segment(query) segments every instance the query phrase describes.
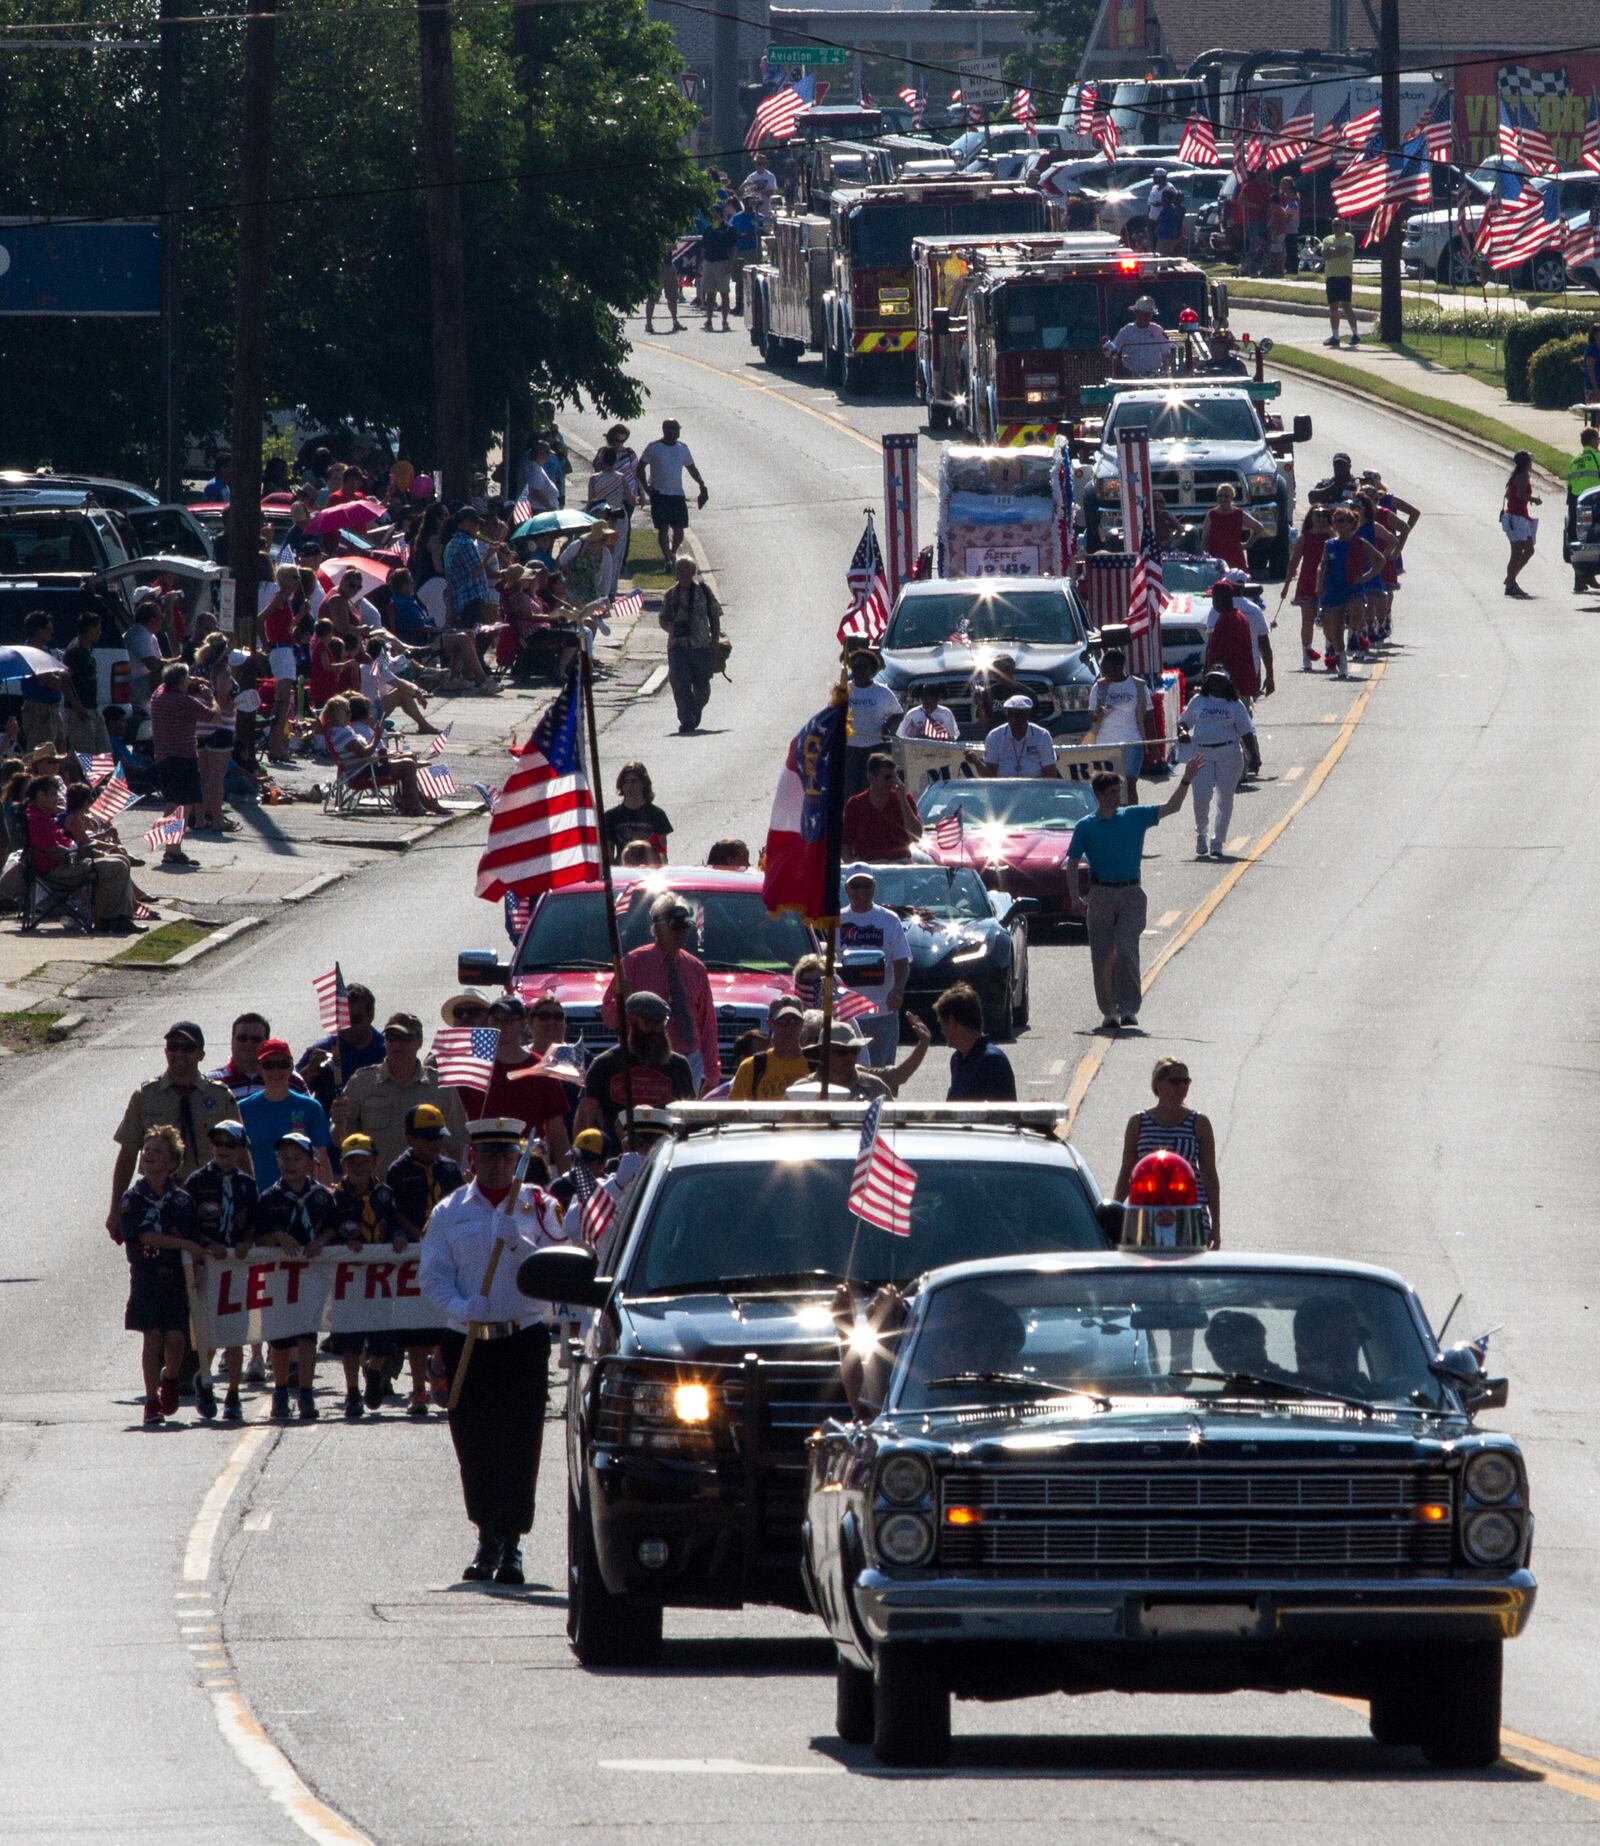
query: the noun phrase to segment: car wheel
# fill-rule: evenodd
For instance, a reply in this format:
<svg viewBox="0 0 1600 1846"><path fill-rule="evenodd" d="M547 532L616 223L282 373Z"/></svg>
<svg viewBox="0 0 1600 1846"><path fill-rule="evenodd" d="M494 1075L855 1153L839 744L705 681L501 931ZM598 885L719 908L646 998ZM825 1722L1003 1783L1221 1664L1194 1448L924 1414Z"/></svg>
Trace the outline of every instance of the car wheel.
<svg viewBox="0 0 1600 1846"><path fill-rule="evenodd" d="M1027 956L1025 947L1020 951L1021 965L1021 975L1014 1010L1014 1024L1019 1027L1024 1027L1028 1024L1031 999Z"/></svg>
<svg viewBox="0 0 1600 1846"><path fill-rule="evenodd" d="M1419 1680L1425 1680L1428 1695L1419 1712L1420 1739L1426 1760L1435 1767L1456 1770L1489 1768L1499 1759L1502 1685L1502 1641L1446 1644L1429 1650L1426 1669L1419 1671Z"/></svg>
<svg viewBox="0 0 1600 1846"><path fill-rule="evenodd" d="M866 363L857 355L851 354L843 357L842 376L843 391L849 395L866 395L865 381L867 374Z"/></svg>
<svg viewBox="0 0 1600 1846"><path fill-rule="evenodd" d="M941 431L949 427L950 417L948 407L940 402L930 399L928 406L928 426L931 431Z"/></svg>
<svg viewBox="0 0 1600 1846"><path fill-rule="evenodd" d="M840 1655L836 1662L836 1704L835 1727L838 1736L847 1743L861 1745L873 1742L875 1725L873 1675Z"/></svg>
<svg viewBox="0 0 1600 1846"><path fill-rule="evenodd" d="M657 1662L662 1645L662 1610L659 1605L633 1604L608 1592L601 1577L588 1515L568 1493L568 1604L567 1631L574 1655L586 1667L647 1666Z"/></svg>
<svg viewBox="0 0 1600 1846"><path fill-rule="evenodd" d="M1420 1743L1422 1735L1422 1720L1417 1707L1416 1688L1409 1681L1382 1688L1373 1692L1369 1706L1369 1728L1375 1741L1386 1747L1401 1747Z"/></svg>
<svg viewBox="0 0 1600 1846"><path fill-rule="evenodd" d="M950 1694L946 1685L932 1672L924 1649L912 1644L883 1644L877 1649L873 1690L873 1752L888 1767L936 1767L947 1760L950 1747Z"/></svg>
<svg viewBox="0 0 1600 1846"><path fill-rule="evenodd" d="M1459 247L1454 246L1441 256L1436 266L1436 277L1440 284L1454 288L1470 286L1474 280L1473 266L1470 260Z"/></svg>
<svg viewBox="0 0 1600 1846"><path fill-rule="evenodd" d="M1287 509L1280 508L1279 530L1268 546L1268 564L1270 576L1280 581L1286 578L1291 547Z"/></svg>
<svg viewBox="0 0 1600 1846"><path fill-rule="evenodd" d="M1010 977L1008 972L1002 1004L998 1008L992 1009L986 1017L985 1026L988 1037L998 1041L1009 1041L1015 1036L1016 1014Z"/></svg>
<svg viewBox="0 0 1600 1846"><path fill-rule="evenodd" d="M830 337L825 343L823 354L824 379L827 384L837 386L839 379L839 354Z"/></svg>
<svg viewBox="0 0 1600 1846"><path fill-rule="evenodd" d="M1533 259L1529 266L1529 285L1534 292L1555 293L1564 290L1567 283L1565 261L1558 252L1545 252Z"/></svg>

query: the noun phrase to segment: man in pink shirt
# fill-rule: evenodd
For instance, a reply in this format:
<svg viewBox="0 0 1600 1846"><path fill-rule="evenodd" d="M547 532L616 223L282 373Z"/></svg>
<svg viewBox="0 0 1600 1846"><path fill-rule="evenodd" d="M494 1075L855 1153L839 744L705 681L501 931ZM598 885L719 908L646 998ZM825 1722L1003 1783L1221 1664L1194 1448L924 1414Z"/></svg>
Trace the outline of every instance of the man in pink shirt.
<svg viewBox="0 0 1600 1846"><path fill-rule="evenodd" d="M653 901L650 912L654 941L630 951L622 963L628 992L649 991L666 1001L671 1011L668 1026L671 1048L687 1058L695 1077L697 1093L722 1081L716 1013L705 963L685 948L694 918L689 906L676 893L664 892ZM601 1002L602 1016L608 1026L618 1027L618 1011L614 981L609 983Z"/></svg>

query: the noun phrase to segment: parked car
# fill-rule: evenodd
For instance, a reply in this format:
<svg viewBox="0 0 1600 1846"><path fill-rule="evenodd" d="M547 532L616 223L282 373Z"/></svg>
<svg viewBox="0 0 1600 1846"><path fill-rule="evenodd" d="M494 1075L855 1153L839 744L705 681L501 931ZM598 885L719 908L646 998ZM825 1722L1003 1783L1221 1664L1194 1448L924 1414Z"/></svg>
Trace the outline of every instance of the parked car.
<svg viewBox="0 0 1600 1846"><path fill-rule="evenodd" d="M67 496L82 495L84 500L110 510L120 521L125 543L133 555L176 554L211 561L214 554L210 536L186 504L162 503L156 495L132 483L111 478L59 473L47 470L0 470L0 505L27 504L74 504Z"/></svg>

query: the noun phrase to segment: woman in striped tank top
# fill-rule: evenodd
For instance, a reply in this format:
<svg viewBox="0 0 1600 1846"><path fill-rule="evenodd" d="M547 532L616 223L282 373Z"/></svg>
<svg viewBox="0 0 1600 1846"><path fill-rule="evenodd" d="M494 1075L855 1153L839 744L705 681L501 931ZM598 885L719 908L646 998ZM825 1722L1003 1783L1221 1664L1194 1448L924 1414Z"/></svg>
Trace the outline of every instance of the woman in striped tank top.
<svg viewBox="0 0 1600 1846"><path fill-rule="evenodd" d="M1114 1191L1115 1200L1125 1202L1133 1169L1146 1154L1163 1148L1175 1151L1187 1161L1196 1173L1200 1202L1209 1209L1213 1244L1220 1242L1220 1185L1216 1166L1214 1134L1208 1118L1188 1108L1187 1099L1191 1079L1184 1061L1167 1055L1156 1061L1151 1078L1156 1106L1130 1116L1125 1129L1122 1163Z"/></svg>

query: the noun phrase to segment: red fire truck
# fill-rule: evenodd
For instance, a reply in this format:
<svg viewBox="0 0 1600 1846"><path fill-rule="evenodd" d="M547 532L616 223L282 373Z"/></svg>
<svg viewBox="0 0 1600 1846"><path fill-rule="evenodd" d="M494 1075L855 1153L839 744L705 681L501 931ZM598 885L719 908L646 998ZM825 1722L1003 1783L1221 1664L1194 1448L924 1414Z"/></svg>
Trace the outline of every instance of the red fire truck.
<svg viewBox="0 0 1600 1846"><path fill-rule="evenodd" d="M750 338L771 365L795 363L807 350L822 351L827 380L853 393L879 382L902 387L910 381L918 335L912 300L911 246L916 237L930 235L974 236L1045 231L1051 227L1055 207L1033 188L1020 183L980 179L944 178L920 182L887 184L834 193L828 216L780 219L772 238L772 259L746 269L746 317Z"/></svg>

